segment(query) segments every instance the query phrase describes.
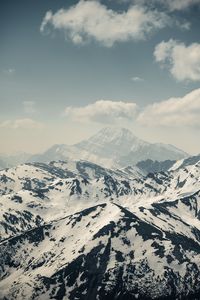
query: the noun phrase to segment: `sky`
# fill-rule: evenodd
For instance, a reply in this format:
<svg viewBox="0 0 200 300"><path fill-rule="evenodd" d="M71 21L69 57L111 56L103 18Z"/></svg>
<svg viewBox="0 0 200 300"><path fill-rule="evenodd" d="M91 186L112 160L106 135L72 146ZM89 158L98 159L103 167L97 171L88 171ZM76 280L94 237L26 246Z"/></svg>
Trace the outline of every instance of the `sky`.
<svg viewBox="0 0 200 300"><path fill-rule="evenodd" d="M1 0L0 6L0 153L11 153L19 151L35 153L44 151L53 144L73 144L92 135L105 126L117 126L129 128L135 135L149 142L161 142L175 145L191 154L200 153L200 35L200 0L93 0L89 1L61 0L23 0L19 1Z"/></svg>

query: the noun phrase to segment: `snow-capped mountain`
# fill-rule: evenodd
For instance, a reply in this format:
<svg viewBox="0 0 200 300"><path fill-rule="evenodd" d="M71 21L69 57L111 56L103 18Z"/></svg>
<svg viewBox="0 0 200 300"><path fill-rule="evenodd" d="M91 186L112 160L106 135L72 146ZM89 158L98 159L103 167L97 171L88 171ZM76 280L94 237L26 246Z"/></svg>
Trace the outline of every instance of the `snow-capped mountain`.
<svg viewBox="0 0 200 300"><path fill-rule="evenodd" d="M107 203L97 205L34 229L1 243L1 264L3 268L3 279L0 285L2 294L6 295L7 299L123 299L175 299L182 296L182 299L198 299L200 287L199 279L200 275L199 265L200 257L200 246L198 238L199 232L195 223L184 222L173 212L180 208L187 211L191 219L195 219L195 211L190 209L190 200L195 204L199 199L200 194L197 194L190 198L185 198L169 203L160 203L152 205L145 209L141 206L135 213L117 204Z"/></svg>
<svg viewBox="0 0 200 300"><path fill-rule="evenodd" d="M24 164L17 167L0 171L0 187L1 233L0 252L1 266L0 299L21 299L89 299L93 300L116 299L200 299L200 160L169 171L145 174L138 168L130 167L112 170L87 161L69 160L48 163L34 163Z"/></svg>
<svg viewBox="0 0 200 300"><path fill-rule="evenodd" d="M123 128L116 128L108 127L101 129L98 133L86 140L71 146L67 145L55 145L42 154L32 156L29 160L29 162L46 162L69 159L86 160L102 165L109 168L116 168L125 167L130 165L134 165L139 161L149 159L161 161L168 159L172 160L176 160L188 157L188 154L173 146L159 143L153 144L144 141L136 137L130 130Z"/></svg>
<svg viewBox="0 0 200 300"><path fill-rule="evenodd" d="M109 170L92 163L84 161L72 161L68 162L53 162L49 164L37 163L20 165L17 167L0 171L0 207L3 218L0 222L1 233L1 239L21 231L29 229L40 221L41 223L63 214L63 210L67 215L77 209L82 209L90 203L96 201L102 201L109 197L118 197L118 195L126 195L131 192L128 180L132 180L141 176L142 172L137 168L130 168L122 170ZM82 201L78 201L81 197Z"/></svg>

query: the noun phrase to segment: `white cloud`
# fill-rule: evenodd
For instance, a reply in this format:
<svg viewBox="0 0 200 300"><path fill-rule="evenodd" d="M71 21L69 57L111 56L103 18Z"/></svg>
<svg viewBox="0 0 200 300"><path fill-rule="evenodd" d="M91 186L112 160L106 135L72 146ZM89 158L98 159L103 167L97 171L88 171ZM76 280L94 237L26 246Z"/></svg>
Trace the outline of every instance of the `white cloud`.
<svg viewBox="0 0 200 300"><path fill-rule="evenodd" d="M123 42L131 40L139 40L144 39L155 30L165 27L169 22L170 18L164 13L156 10L149 11L144 7L137 5L130 6L130 7L127 11L121 12L113 11L97 1L86 1L80 0L77 4L68 9L60 9L54 14L50 11L47 12L43 20L40 28L41 32L45 31L47 25L53 26L53 28L64 31L67 38L71 39L74 44L80 44L88 42L91 38L107 47L111 47L116 42Z"/></svg>
<svg viewBox="0 0 200 300"><path fill-rule="evenodd" d="M163 4L164 2L166 6L167 4L168 6L171 11L178 10L184 10L195 4L200 4L200 0L169 0L165 1L167 0L162 0Z"/></svg>
<svg viewBox="0 0 200 300"><path fill-rule="evenodd" d="M132 77L131 80L135 82L142 82L145 80L143 78L135 76L136 77Z"/></svg>
<svg viewBox="0 0 200 300"><path fill-rule="evenodd" d="M171 11L178 11L185 10L196 4L200 4L200 0L119 0L117 1L124 2L129 2L136 3L139 5L148 5L152 7L152 5L160 5L166 9L170 10Z"/></svg>
<svg viewBox="0 0 200 300"><path fill-rule="evenodd" d="M123 120L126 121L126 120L133 121L137 111L137 105L134 103L120 101L100 100L88 105L84 107L67 107L65 110L65 115L77 121L89 122L104 123L110 124L114 122L119 122Z"/></svg>
<svg viewBox="0 0 200 300"><path fill-rule="evenodd" d="M173 98L147 106L139 115L137 119L139 123L144 125L161 126L165 126L176 127L180 126L195 127L200 127L200 89L196 89L182 97L177 98Z"/></svg>
<svg viewBox="0 0 200 300"><path fill-rule="evenodd" d="M29 118L23 118L25 119L8 120L4 121L1 123L0 124L0 128L17 129L41 129L43 126L43 124L39 122Z"/></svg>
<svg viewBox="0 0 200 300"><path fill-rule="evenodd" d="M163 41L156 46L154 52L155 60L160 63L165 67L168 67L170 71L174 78L175 78L179 81L189 80L194 81L200 81L200 44L196 43L190 44L192 45L186 46L185 44L172 39L167 42Z"/></svg>
<svg viewBox="0 0 200 300"><path fill-rule="evenodd" d="M66 107L64 115L75 121L84 122L91 122L109 124L122 122L126 122L126 121L140 125L157 127L161 126L173 128L178 127L200 127L200 89L196 89L182 97L178 97L170 98L166 100L154 103L143 108L138 107L136 103L120 101L100 100L86 106L80 107Z"/></svg>
<svg viewBox="0 0 200 300"><path fill-rule="evenodd" d="M35 102L33 101L24 101L23 104L24 112L30 114L34 113L36 111L35 106Z"/></svg>

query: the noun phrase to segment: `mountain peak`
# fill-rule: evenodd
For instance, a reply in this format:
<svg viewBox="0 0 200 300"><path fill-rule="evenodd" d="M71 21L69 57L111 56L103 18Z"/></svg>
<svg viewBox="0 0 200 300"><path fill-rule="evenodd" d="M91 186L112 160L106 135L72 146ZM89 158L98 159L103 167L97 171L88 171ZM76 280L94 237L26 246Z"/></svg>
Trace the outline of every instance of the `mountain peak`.
<svg viewBox="0 0 200 300"><path fill-rule="evenodd" d="M98 132L89 138L71 146L63 145L55 145L42 154L43 155L33 157L30 161L46 161L44 162L71 159L82 159L103 165L103 166L113 168L125 167L129 165L134 165L139 161L149 159L161 161L168 159L173 160L184 158L187 156L184 152L171 146L162 144L154 144L144 141L133 134L129 129L118 126L116 127L112 126L103 128Z"/></svg>
<svg viewBox="0 0 200 300"><path fill-rule="evenodd" d="M121 127L104 127L98 132L96 134L89 138L89 142L90 140L92 142L99 141L104 144L106 143L110 143L112 141L117 141L118 144L122 142L122 143L126 142L126 143L131 141L132 142L138 140L139 140L129 129Z"/></svg>
<svg viewBox="0 0 200 300"><path fill-rule="evenodd" d="M140 139L135 136L131 131L125 128L119 127L106 127L104 128L103 128L96 134L92 136L87 140L85 140L81 142L76 145L79 149L81 149L85 151L89 151L90 153L102 155L106 158L111 158L128 153L132 147L134 145L144 143Z"/></svg>
<svg viewBox="0 0 200 300"><path fill-rule="evenodd" d="M132 134L132 133L129 129L122 127L118 126L114 127L110 126L106 126L108 127L105 127L100 130L99 129L99 133L101 132L106 134L115 133L121 133L125 134L127 133Z"/></svg>
<svg viewBox="0 0 200 300"><path fill-rule="evenodd" d="M101 129L96 135L103 135L114 138L120 138L124 136L129 137L127 136L134 138L132 137L137 138L134 135L129 129L121 127L105 127Z"/></svg>

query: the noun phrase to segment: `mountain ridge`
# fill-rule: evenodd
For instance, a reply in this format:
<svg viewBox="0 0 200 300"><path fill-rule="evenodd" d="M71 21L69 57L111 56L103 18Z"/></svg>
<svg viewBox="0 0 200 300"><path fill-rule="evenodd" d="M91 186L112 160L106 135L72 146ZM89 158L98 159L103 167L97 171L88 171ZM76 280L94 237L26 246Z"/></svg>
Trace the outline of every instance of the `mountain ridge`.
<svg viewBox="0 0 200 300"><path fill-rule="evenodd" d="M147 142L135 136L129 129L121 127L105 127L89 138L72 145L62 144L55 144L42 153L35 154L33 155L25 153L20 153L13 155L0 155L0 169L8 167L16 166L21 163L32 162L45 162L74 159L80 160L81 159L93 162L109 168L117 168L126 167L131 165L135 165L140 161L148 159L160 161L168 160L176 160L190 156L187 153L170 144L152 143Z"/></svg>
<svg viewBox="0 0 200 300"><path fill-rule="evenodd" d="M0 241L1 266L0 273L0 298L12 300L30 299L39 300L49 299L90 300L125 300L186 299L198 300L200 294L200 161L186 159L186 164L174 169L155 173L143 174L135 167L122 168L118 170L105 168L92 162L71 160L46 163L29 163L13 168L0 171L0 209L1 213L0 226L2 241Z"/></svg>
<svg viewBox="0 0 200 300"><path fill-rule="evenodd" d="M40 161L41 162L47 162L56 160L73 159L83 159L111 168L127 167L129 165L134 165L139 161L147 159L159 160L172 159L176 160L187 157L188 154L174 146L160 143L149 143L138 138L129 130L125 128L119 128L105 127L89 138L71 146L63 144L61 145L54 145L42 154L34 156L28 162Z"/></svg>

